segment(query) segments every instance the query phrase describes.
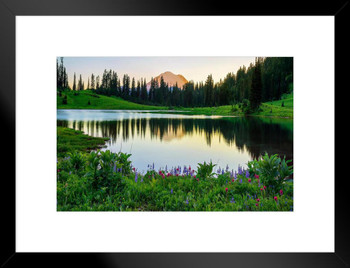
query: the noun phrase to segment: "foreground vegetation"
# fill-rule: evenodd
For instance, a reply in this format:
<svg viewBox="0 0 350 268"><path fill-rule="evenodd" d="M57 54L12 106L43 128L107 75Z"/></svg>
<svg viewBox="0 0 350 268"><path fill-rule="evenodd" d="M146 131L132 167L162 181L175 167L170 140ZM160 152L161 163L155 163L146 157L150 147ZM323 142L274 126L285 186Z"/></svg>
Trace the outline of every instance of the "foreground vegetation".
<svg viewBox="0 0 350 268"><path fill-rule="evenodd" d="M57 211L64 211L293 211L293 183L286 181L293 172L292 167L288 165L288 161L282 160L276 155L269 156L266 154L263 158L249 162L246 168L239 167L237 171L230 171L228 167L214 171L215 164L209 163L198 164L196 172L189 166L172 168L168 170L154 170L154 165L149 167L148 171L144 174L138 173L137 169L133 168L129 160L130 154L119 153L115 154L108 151L87 153L77 152L69 153L63 158L59 158L57 164Z"/></svg>

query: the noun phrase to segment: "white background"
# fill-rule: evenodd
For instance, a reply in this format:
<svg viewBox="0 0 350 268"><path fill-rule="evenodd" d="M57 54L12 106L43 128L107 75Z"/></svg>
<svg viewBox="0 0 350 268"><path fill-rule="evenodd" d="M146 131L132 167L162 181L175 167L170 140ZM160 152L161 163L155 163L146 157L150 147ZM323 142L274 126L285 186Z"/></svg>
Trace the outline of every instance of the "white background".
<svg viewBox="0 0 350 268"><path fill-rule="evenodd" d="M16 252L23 252L188 252L334 252L334 17L80 17L17 17L16 22L16 223ZM294 56L294 212L232 212L60 212L56 211L56 56ZM173 37L167 42L161 35Z"/></svg>

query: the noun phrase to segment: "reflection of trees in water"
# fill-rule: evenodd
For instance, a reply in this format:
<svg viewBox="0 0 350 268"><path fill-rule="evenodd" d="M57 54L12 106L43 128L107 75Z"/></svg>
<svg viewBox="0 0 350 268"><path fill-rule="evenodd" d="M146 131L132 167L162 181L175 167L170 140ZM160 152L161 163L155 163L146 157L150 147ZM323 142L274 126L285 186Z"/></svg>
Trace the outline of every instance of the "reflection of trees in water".
<svg viewBox="0 0 350 268"><path fill-rule="evenodd" d="M266 123L258 118L249 118L237 117L239 118L221 119L183 119L161 118L139 118L128 119L117 121L72 121L72 122L57 120L58 125L80 130L85 131L91 136L99 135L112 138L110 142L116 143L119 138L124 142L135 136L145 139L147 131L152 139L168 140L186 135L204 135L207 146L211 146L214 135L219 135L220 142L224 142L229 146L235 146L240 150L246 149L250 154L252 158L256 158L265 152L272 154L286 155L287 159L292 159L293 155L293 138L292 131L285 128L280 124Z"/></svg>

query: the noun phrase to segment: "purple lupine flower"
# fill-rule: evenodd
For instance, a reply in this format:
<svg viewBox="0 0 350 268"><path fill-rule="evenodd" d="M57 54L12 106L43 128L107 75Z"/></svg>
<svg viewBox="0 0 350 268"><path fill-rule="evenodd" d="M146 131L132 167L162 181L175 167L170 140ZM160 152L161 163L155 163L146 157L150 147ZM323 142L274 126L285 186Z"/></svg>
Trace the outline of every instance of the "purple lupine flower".
<svg viewBox="0 0 350 268"><path fill-rule="evenodd" d="M113 172L116 173L116 163L115 161L113 168Z"/></svg>
<svg viewBox="0 0 350 268"><path fill-rule="evenodd" d="M137 182L138 177L138 173L136 171L135 173L135 182Z"/></svg>
<svg viewBox="0 0 350 268"><path fill-rule="evenodd" d="M246 172L246 178L249 178L250 175L248 169Z"/></svg>
<svg viewBox="0 0 350 268"><path fill-rule="evenodd" d="M189 204L189 200L187 198L186 200L186 204Z"/></svg>
<svg viewBox="0 0 350 268"><path fill-rule="evenodd" d="M238 166L238 174L241 175L242 173L242 168L239 164Z"/></svg>
<svg viewBox="0 0 350 268"><path fill-rule="evenodd" d="M228 163L226 167L226 172L227 172L229 168Z"/></svg>
<svg viewBox="0 0 350 268"><path fill-rule="evenodd" d="M222 169L222 176L224 173L224 169Z"/></svg>
<svg viewBox="0 0 350 268"><path fill-rule="evenodd" d="M240 183L242 183L242 179L240 179Z"/></svg>
<svg viewBox="0 0 350 268"><path fill-rule="evenodd" d="M173 194L173 189L171 189L171 194Z"/></svg>

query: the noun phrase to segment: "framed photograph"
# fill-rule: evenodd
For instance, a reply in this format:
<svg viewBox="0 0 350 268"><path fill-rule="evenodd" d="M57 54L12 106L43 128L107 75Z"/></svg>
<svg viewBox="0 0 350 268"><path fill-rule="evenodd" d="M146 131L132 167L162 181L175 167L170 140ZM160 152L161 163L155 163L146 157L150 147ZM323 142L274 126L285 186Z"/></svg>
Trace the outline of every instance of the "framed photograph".
<svg viewBox="0 0 350 268"><path fill-rule="evenodd" d="M243 5L240 14L230 10L226 3L217 3L211 8L193 2L172 4L159 1L144 2L140 1L90 1L86 3L73 1L4 1L0 3L2 47L1 76L3 83L1 103L7 156L3 166L10 172L3 185L7 195L4 199L7 238L1 258L2 267L15 267L30 263L41 267L52 261L66 266L139 267L222 267L230 265L241 267L270 267L272 263L280 263L284 267L346 267L350 263L348 236L344 217L348 214L346 188L335 180L335 77L341 81L346 77L344 68L335 76L335 51L342 55L347 54L338 47L338 25L346 23L347 3L335 3L331 6L297 7L274 9L273 4L257 5L255 11Z"/></svg>

